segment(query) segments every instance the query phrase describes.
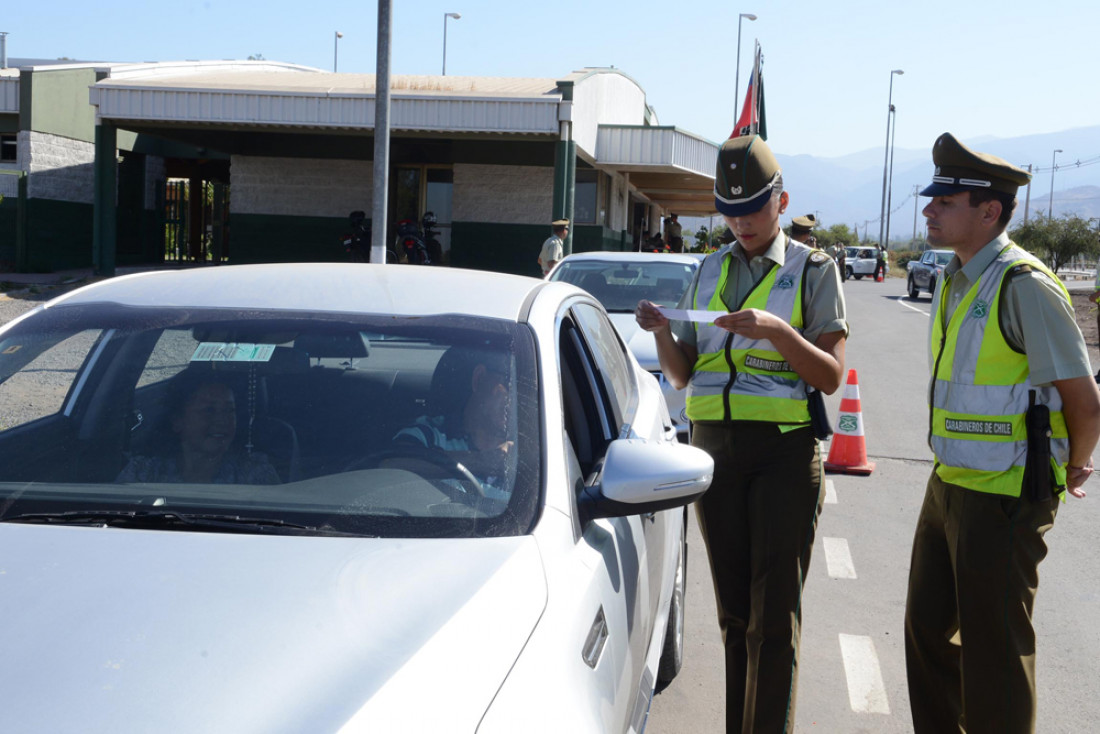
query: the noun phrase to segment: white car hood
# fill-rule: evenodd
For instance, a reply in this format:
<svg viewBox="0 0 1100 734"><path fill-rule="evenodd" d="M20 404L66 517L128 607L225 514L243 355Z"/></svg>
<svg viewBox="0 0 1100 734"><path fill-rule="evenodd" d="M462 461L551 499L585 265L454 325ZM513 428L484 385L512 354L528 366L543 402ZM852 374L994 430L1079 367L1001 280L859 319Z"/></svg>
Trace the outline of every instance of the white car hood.
<svg viewBox="0 0 1100 734"><path fill-rule="evenodd" d="M0 525L0 691L0 731L42 732L200 731L204 732L473 731L536 625L546 603L546 581L535 541L531 537L445 540L278 537L80 527Z"/></svg>
<svg viewBox="0 0 1100 734"><path fill-rule="evenodd" d="M651 371L659 371L660 367L656 349L656 343L653 334L642 329L637 324L632 311L628 313L609 313L613 325L644 370Z"/></svg>

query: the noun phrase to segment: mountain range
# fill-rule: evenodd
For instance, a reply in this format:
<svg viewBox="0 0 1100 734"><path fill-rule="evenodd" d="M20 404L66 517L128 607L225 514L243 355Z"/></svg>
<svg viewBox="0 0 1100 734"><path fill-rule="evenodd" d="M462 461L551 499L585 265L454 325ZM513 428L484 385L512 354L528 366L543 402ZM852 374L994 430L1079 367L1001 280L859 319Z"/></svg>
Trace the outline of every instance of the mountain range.
<svg viewBox="0 0 1100 734"><path fill-rule="evenodd" d="M1023 222L1026 207L1029 219L1038 213L1047 214L1051 204L1051 160L1054 149L1062 149L1056 159L1057 169L1054 173L1053 216L1075 215L1087 219L1100 217L1100 129L1099 125L1057 132L1009 138L985 137L961 141L972 148L1001 157L1024 168L1030 163L1036 171L1029 190L1021 189L1018 195L1019 203L1011 227ZM885 149L880 146L839 157L776 154L792 201L786 215L796 216L814 211L825 228L840 223L857 228L861 239L867 231L872 240L878 240ZM914 193L930 183L933 170L929 147L922 150L894 148L891 201L890 236L892 241L908 241L916 230L919 236L925 222L919 211L925 205ZM685 228L695 230L699 224L708 224L706 219L685 219ZM782 224L787 224L790 217L784 216Z"/></svg>

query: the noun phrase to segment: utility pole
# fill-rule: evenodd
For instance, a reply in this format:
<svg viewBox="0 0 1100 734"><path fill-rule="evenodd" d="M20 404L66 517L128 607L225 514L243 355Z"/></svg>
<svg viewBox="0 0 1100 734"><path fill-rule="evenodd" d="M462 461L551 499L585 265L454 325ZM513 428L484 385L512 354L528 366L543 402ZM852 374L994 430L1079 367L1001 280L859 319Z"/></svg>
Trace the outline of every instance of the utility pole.
<svg viewBox="0 0 1100 734"><path fill-rule="evenodd" d="M917 237L917 219L919 199L919 185L914 185L913 191L914 201L914 210L913 229L912 242L916 243Z"/></svg>
<svg viewBox="0 0 1100 734"><path fill-rule="evenodd" d="M1030 198L1031 183L1031 179L1030 175L1032 171L1032 165L1030 162L1027 167L1029 175L1025 201L1024 224L1027 224Z"/></svg>

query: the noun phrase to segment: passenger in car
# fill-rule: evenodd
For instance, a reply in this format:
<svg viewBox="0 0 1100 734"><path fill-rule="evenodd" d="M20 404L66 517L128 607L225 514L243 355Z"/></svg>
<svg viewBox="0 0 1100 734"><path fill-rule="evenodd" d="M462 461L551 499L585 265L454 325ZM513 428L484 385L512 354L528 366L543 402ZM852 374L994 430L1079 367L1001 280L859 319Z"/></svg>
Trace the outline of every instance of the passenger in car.
<svg viewBox="0 0 1100 734"><path fill-rule="evenodd" d="M464 466L482 483L486 496L492 499L507 499L511 492L505 481L509 456L515 443L508 439L508 421L510 397L508 367L504 358L496 355L478 355L453 348L442 357L433 377L430 403L439 413L419 416L412 425L401 430L394 436L393 442L419 445L444 451L454 460Z"/></svg>
<svg viewBox="0 0 1100 734"><path fill-rule="evenodd" d="M236 434L236 402L233 390L222 382L204 380L178 390L183 399L170 414L170 424L176 445L165 449L165 453L149 456L133 455L115 481L121 483L133 482L267 484L281 483L280 477L265 455L257 452L242 452L232 449Z"/></svg>

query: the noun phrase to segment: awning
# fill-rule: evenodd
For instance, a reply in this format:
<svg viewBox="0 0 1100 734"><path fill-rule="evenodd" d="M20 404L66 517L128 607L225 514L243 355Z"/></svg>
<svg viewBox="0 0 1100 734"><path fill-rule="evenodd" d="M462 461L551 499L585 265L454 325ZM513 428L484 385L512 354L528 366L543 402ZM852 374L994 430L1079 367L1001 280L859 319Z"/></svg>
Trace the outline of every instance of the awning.
<svg viewBox="0 0 1100 734"><path fill-rule="evenodd" d="M697 135L672 127L600 125L597 138L596 163L602 169L628 173L631 186L652 203L667 211L685 215L706 216L714 213L714 174L719 146Z"/></svg>

